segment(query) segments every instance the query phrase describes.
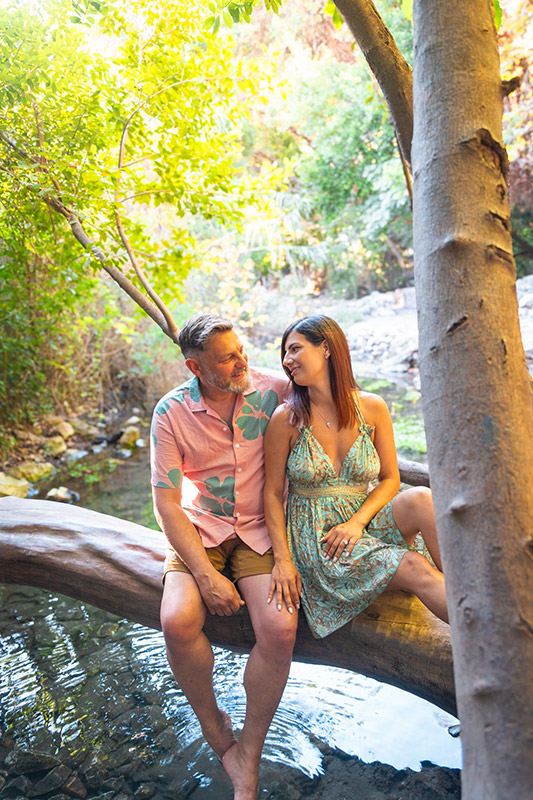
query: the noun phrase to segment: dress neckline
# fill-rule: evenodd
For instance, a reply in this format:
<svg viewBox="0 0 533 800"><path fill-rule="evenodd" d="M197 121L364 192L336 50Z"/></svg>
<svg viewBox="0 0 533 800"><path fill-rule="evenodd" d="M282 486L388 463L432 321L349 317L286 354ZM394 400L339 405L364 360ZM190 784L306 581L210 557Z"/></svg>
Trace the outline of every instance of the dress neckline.
<svg viewBox="0 0 533 800"><path fill-rule="evenodd" d="M302 428L302 431L306 432L307 436L313 440L320 450L322 454L327 460L333 474L337 480L339 480L343 472L346 462L352 451L360 439L363 433L369 434L368 428L370 427L365 423L360 424L358 434L348 449L341 463L338 474L335 469L331 458L313 432L312 425Z"/></svg>

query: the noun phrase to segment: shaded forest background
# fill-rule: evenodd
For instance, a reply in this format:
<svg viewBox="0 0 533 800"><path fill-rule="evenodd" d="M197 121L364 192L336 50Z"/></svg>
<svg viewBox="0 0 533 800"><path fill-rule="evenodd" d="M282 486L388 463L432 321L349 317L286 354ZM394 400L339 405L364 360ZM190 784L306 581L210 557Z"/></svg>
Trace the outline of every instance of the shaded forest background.
<svg viewBox="0 0 533 800"><path fill-rule="evenodd" d="M235 319L246 332L270 316L288 295L325 294L348 299L413 283L411 209L403 169L387 107L366 64L332 4L319 0L293 0L273 13L257 7L248 24L236 24L220 4L178 0L114 2L52 0L6 4L0 11L0 83L4 100L0 136L0 456L14 445L16 429L52 410L103 414L108 407L142 399L144 385L177 360L177 349L101 268L103 259L142 287L128 257L129 248L178 324L198 309L215 310ZM533 272L533 94L530 44L533 27L533 9L527 0L505 2L499 29L503 79L514 80L514 90L505 101L504 130L509 152L513 234L519 276ZM407 60L411 63L412 26L400 2L385 1L379 9ZM86 253L74 237L64 209L75 213L94 248Z"/></svg>

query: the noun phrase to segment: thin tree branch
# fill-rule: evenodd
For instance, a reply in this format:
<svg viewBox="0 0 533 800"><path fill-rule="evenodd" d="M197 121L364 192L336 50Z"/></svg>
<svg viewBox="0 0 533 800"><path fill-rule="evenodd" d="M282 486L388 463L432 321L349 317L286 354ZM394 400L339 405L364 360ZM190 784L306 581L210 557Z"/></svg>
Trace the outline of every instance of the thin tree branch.
<svg viewBox="0 0 533 800"><path fill-rule="evenodd" d="M382 90L389 108L400 147L407 164L411 164L411 148L413 128L413 103L412 70L398 48L392 35L371 0L333 0L346 21Z"/></svg>
<svg viewBox="0 0 533 800"><path fill-rule="evenodd" d="M173 342L177 343L178 328L172 320L170 324L158 306L148 298L116 267L109 263L103 251L95 245L85 231L77 215L64 204L60 197L47 195L42 198L47 205L52 208L69 222L73 234L79 243L98 260L102 267L134 302L154 321ZM22 159L32 162L47 175L60 196L60 188L56 180L49 172L45 165L39 163L37 159L21 149L7 136L0 131L0 139ZM6 168L0 168L7 172Z"/></svg>
<svg viewBox="0 0 533 800"><path fill-rule="evenodd" d="M130 241L125 232L120 213L118 209L120 184L123 165L123 159L129 126L137 113L150 101L164 92L181 85L192 82L198 82L197 79L185 79L161 87L138 104L128 117L124 125L119 146L117 184L115 190L115 219L118 232L139 280L147 293L164 317L168 329L172 334L171 338L177 340L178 329L167 306L151 286L136 256Z"/></svg>
<svg viewBox="0 0 533 800"><path fill-rule="evenodd" d="M98 260L102 267L118 284L159 326L167 336L177 343L177 336L178 330L176 326L170 327L161 311L116 267L108 262L104 253L91 240L85 231L78 217L57 198L48 196L47 200L57 213L61 214L69 222L73 234L80 244Z"/></svg>

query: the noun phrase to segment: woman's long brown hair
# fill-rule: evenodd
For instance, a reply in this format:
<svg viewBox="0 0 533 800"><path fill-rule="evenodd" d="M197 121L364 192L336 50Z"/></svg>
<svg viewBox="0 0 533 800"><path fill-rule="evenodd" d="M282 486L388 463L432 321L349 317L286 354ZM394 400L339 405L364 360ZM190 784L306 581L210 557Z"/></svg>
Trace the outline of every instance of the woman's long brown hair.
<svg viewBox="0 0 533 800"><path fill-rule="evenodd" d="M361 390L353 374L349 349L346 336L336 321L324 315L313 315L297 320L289 325L283 335L281 345L281 358L283 362L286 350L286 341L289 335L294 332L303 336L315 346L325 342L329 349L330 356L328 360L330 385L340 428L355 427L361 418L358 407L356 391ZM289 423L297 427L310 425L311 412L308 388L295 383L288 369L283 367L291 382L291 392L287 400L290 411L289 416Z"/></svg>

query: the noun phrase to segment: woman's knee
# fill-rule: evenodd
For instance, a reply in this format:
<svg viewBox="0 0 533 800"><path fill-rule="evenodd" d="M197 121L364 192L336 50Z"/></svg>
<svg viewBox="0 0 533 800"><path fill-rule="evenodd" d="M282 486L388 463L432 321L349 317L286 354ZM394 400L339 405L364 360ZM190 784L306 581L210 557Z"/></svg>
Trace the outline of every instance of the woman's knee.
<svg viewBox="0 0 533 800"><path fill-rule="evenodd" d="M297 624L297 613L290 614L285 610L280 611L276 611L268 620L264 620L260 626L255 631L257 643L261 646L267 647L271 650L281 653L292 653L296 636Z"/></svg>
<svg viewBox="0 0 533 800"><path fill-rule="evenodd" d="M422 524L433 517L433 503L431 490L426 487L412 487L396 495L393 505L393 513L396 523L401 530L411 528L419 530Z"/></svg>

